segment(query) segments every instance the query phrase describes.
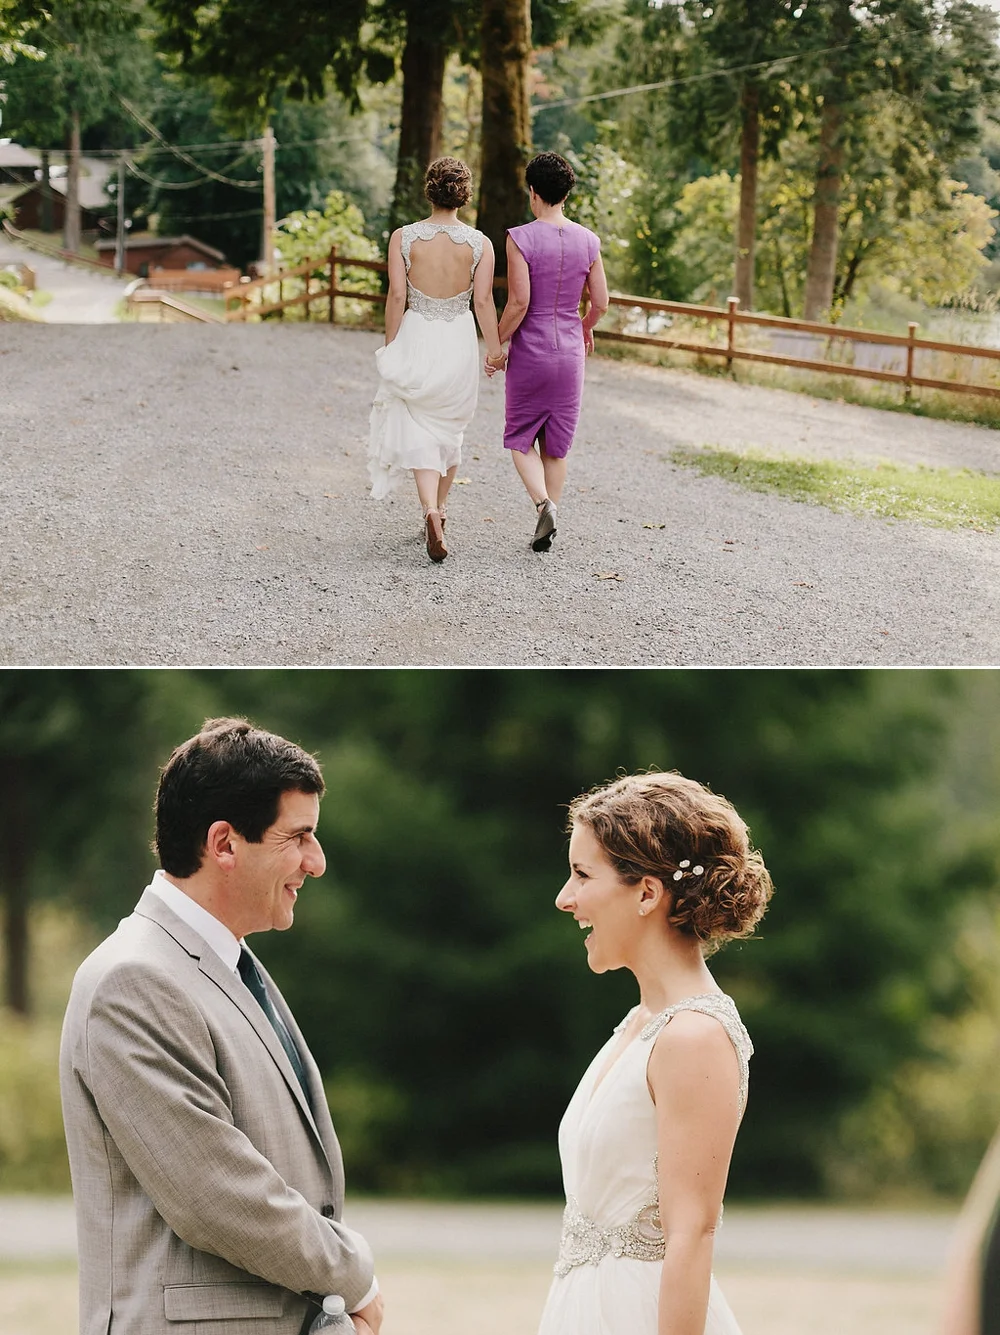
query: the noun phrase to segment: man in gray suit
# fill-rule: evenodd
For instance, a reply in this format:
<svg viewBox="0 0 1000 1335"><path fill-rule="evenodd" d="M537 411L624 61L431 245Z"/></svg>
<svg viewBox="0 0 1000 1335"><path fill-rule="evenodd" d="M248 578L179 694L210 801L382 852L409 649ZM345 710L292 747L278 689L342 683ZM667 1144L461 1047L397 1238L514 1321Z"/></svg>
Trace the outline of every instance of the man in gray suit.
<svg viewBox="0 0 1000 1335"><path fill-rule="evenodd" d="M326 1294L342 1295L361 1335L378 1335L383 1309L366 1240L343 1223L344 1167L317 1069L287 1004L243 940L249 933L290 928L298 892L307 876L322 876L326 863L315 833L324 785L317 761L292 743L237 719L218 719L175 750L162 772L156 799L156 848L161 866L135 909L79 968L66 1012L60 1062L64 1117L77 1215L80 1264L80 1335L295 1335L307 1328Z"/></svg>

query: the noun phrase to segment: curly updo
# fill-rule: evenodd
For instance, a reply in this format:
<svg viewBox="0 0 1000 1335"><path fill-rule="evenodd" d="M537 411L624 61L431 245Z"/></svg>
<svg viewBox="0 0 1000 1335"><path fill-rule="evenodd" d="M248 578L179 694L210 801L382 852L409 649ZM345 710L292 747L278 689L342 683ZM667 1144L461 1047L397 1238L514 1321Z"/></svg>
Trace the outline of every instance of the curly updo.
<svg viewBox="0 0 1000 1335"><path fill-rule="evenodd" d="M774 887L760 853L751 846L747 826L728 800L674 771L629 775L577 797L569 806L569 830L579 823L588 827L621 877L631 885L646 875L661 879L671 898L668 921L681 932L699 939L708 955L731 939L750 936L764 913Z"/></svg>
<svg viewBox="0 0 1000 1335"><path fill-rule="evenodd" d="M567 196L575 183L575 174L571 165L565 158L555 152L543 152L532 158L526 166L525 175L526 182L546 204L555 205L561 203Z"/></svg>
<svg viewBox="0 0 1000 1335"><path fill-rule="evenodd" d="M456 157L439 157L431 162L425 174L424 187L424 195L432 205L445 209L458 209L467 204L472 197L472 175L468 166Z"/></svg>

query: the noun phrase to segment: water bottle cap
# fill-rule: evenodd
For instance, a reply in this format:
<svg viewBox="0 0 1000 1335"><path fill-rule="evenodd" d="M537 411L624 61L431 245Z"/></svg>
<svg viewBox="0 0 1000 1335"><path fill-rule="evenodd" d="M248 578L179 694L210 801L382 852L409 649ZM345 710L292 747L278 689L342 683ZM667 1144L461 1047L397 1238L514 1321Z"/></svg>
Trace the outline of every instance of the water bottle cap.
<svg viewBox="0 0 1000 1335"><path fill-rule="evenodd" d="M322 1306L324 1311L327 1315L336 1316L344 1314L346 1310L346 1304L344 1298L338 1295L329 1295L324 1298Z"/></svg>

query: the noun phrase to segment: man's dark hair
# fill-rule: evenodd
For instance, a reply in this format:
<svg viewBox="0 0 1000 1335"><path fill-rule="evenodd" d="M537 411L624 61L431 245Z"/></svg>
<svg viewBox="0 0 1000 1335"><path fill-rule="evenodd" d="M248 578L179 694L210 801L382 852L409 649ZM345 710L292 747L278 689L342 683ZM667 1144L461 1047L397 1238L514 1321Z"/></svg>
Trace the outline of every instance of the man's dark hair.
<svg viewBox="0 0 1000 1335"><path fill-rule="evenodd" d="M155 849L162 869L180 879L195 874L201 863L209 828L215 821L226 820L248 842L259 843L267 829L275 823L282 794L291 790L322 796L325 786L317 760L298 746L241 718L207 719L199 733L177 747L162 770L155 800Z"/></svg>
<svg viewBox="0 0 1000 1335"><path fill-rule="evenodd" d="M535 156L526 166L526 182L547 204L556 205L563 201L575 183L575 174L569 162L559 154L551 152L545 152Z"/></svg>

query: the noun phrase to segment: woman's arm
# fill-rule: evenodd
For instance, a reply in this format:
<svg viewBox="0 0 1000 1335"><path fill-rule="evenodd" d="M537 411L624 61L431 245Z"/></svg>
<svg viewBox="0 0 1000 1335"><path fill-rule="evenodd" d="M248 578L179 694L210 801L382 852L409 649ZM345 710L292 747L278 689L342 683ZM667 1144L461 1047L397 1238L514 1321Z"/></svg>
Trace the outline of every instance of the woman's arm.
<svg viewBox="0 0 1000 1335"><path fill-rule="evenodd" d="M389 345L397 335L406 306L406 270L401 250L401 229L397 229L390 237L388 252L389 289L385 309L385 346Z"/></svg>
<svg viewBox="0 0 1000 1335"><path fill-rule="evenodd" d="M492 293L495 264L495 253L491 242L484 237L483 252L475 273L473 289L473 302L480 329L486 343L488 359L500 366L503 360L503 352L498 332L497 315Z"/></svg>
<svg viewBox="0 0 1000 1335"><path fill-rule="evenodd" d="M589 306L583 321L583 333L587 354L591 353L594 348L593 328L606 312L609 306L609 293L601 255L599 253L589 271L584 288L584 294L588 300Z"/></svg>
<svg viewBox="0 0 1000 1335"><path fill-rule="evenodd" d="M1000 1133L998 1133L986 1153L967 1196L954 1233L946 1271L941 1335L979 1335L981 1326L980 1311L982 1299L982 1258L1000 1195Z"/></svg>
<svg viewBox="0 0 1000 1335"><path fill-rule="evenodd" d="M715 1230L721 1209L733 1146L740 1118L738 1059L729 1037L717 1020L701 1013L686 1011L676 1014L657 1037L647 1070L648 1085L656 1106L661 1220L665 1243L659 1298L658 1335L704 1335L708 1306Z"/></svg>
<svg viewBox="0 0 1000 1335"><path fill-rule="evenodd" d="M508 235L506 245L508 284L508 298L499 323L499 336L501 343L506 342L520 325L528 309L531 289L529 268L523 255L512 238Z"/></svg>

